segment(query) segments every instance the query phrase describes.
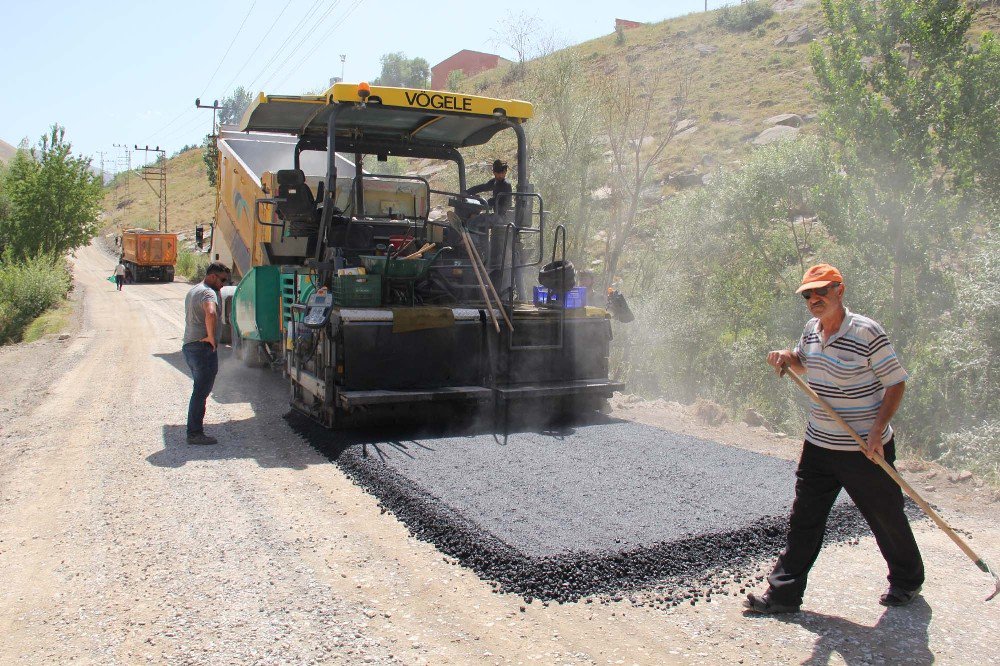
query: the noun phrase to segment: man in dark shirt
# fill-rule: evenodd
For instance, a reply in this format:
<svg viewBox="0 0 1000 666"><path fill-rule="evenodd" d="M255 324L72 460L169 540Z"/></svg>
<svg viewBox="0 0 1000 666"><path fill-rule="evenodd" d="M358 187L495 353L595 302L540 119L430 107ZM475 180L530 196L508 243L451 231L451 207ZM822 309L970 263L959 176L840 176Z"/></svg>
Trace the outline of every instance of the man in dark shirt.
<svg viewBox="0 0 1000 666"><path fill-rule="evenodd" d="M510 208L512 199L512 186L506 179L508 164L498 158L493 164L494 179L468 189L465 193L472 195L489 192L493 195L486 201L494 212L478 215L472 224L490 234L489 253L487 257L487 267L492 281L496 283L501 276L504 259L501 255L505 243L495 235L502 233L508 222L506 215ZM515 289L519 295L524 292L519 269L514 269ZM508 247L508 263L518 263L517 259L510 261L512 252L515 257L520 257L520 247ZM508 274L503 284L496 285L502 292L510 287ZM521 243L514 239L513 246L517 246Z"/></svg>
<svg viewBox="0 0 1000 666"><path fill-rule="evenodd" d="M512 186L506 179L508 168L507 163L497 158L493 164L494 179L468 189L466 194L473 195L485 192L491 192L492 196L486 201L496 213L503 215L510 208L511 196L497 196L503 194L511 195L512 191Z"/></svg>

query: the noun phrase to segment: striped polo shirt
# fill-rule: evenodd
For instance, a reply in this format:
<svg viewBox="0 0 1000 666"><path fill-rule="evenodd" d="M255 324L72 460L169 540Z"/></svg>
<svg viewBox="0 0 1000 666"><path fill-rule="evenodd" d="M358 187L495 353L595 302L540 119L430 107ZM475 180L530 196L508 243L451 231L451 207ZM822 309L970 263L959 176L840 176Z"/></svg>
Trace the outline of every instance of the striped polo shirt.
<svg viewBox="0 0 1000 666"><path fill-rule="evenodd" d="M821 397L863 438L867 439L881 405L886 388L907 380L908 375L899 362L893 347L881 326L872 319L851 312L847 309L841 328L823 344L818 319L814 318L808 322L794 351L807 371L808 384ZM814 445L833 450L860 451L860 447L826 412L820 405L813 403L811 407L805 439ZM888 424L882 433L882 442L887 443L892 436L892 429Z"/></svg>

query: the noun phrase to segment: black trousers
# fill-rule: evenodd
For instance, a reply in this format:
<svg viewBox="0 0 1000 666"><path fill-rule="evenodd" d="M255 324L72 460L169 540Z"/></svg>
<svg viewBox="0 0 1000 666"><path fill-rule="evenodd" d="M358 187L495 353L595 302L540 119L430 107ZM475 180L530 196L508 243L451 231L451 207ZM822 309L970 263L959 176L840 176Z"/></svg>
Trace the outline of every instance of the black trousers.
<svg viewBox="0 0 1000 666"><path fill-rule="evenodd" d="M879 467L858 451L839 451L826 449L805 442L796 473L796 494L792 509L786 547L768 578L770 598L779 604L801 605L809 571L818 556L822 543L828 516L841 489L845 489L868 523L889 569L888 580L891 585L908 591L917 590L924 582L924 569L921 557L903 508L903 495L899 486ZM886 461L892 464L895 459L894 439L884 446ZM846 578L852 572L842 572Z"/></svg>

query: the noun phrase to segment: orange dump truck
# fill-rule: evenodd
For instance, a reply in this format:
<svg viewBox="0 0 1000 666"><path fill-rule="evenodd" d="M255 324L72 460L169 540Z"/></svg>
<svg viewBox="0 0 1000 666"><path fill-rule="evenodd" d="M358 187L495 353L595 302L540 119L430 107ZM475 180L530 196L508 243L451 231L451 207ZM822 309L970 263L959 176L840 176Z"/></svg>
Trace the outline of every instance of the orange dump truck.
<svg viewBox="0 0 1000 666"><path fill-rule="evenodd" d="M173 233L162 233L139 229L130 229L122 233L122 262L131 272L135 282L156 280L166 282L173 282L177 256L177 235Z"/></svg>

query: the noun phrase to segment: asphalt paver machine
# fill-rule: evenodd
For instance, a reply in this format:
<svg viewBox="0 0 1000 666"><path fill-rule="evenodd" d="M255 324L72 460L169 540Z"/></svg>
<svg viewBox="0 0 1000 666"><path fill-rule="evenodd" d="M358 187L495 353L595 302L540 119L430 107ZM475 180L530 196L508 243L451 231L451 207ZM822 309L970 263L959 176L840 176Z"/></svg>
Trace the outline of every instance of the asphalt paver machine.
<svg viewBox="0 0 1000 666"><path fill-rule="evenodd" d="M230 143L246 142L244 158L227 147L223 152L221 195L232 217L247 216L249 220L220 219L218 234L242 279L233 304L234 335L245 356L268 357L283 366L289 379L292 406L330 428L351 424L360 415L440 420L442 414L506 414L531 407L552 416L595 410L621 385L609 380L610 315L600 307L572 307L568 297L537 306L533 287L541 265L564 260L565 230L546 228L543 201L530 182L525 123L533 116L531 103L446 92L338 83L319 96L260 95L248 109ZM499 196L492 211L485 200L467 195L466 150L492 142L516 149L516 177L511 194ZM252 169L254 143L290 143L286 164L267 172ZM412 175L378 173L390 159L423 166ZM476 277L476 259L464 239L475 248L484 276L497 296L490 301ZM449 186L432 185L422 173L453 180Z"/></svg>

